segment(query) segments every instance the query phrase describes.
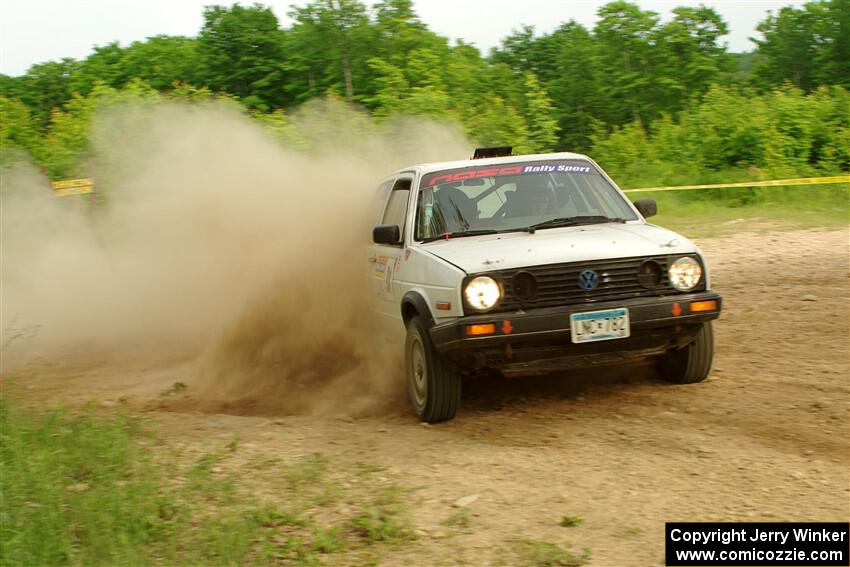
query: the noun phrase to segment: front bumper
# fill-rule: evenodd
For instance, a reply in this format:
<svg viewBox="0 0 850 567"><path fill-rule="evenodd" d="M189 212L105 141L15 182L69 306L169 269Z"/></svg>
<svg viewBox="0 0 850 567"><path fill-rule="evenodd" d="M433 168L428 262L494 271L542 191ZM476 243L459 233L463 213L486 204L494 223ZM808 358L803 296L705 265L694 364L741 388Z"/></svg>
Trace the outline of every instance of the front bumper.
<svg viewBox="0 0 850 567"><path fill-rule="evenodd" d="M466 369L489 368L499 369L507 374L530 374L576 367L618 363L661 353L686 346L693 340L703 324L719 317L723 299L718 293L710 291L694 293L519 311L467 316L431 328L431 337L435 348ZM571 342L570 314L624 307L629 310L630 336L626 338L575 344ZM466 331L469 325L494 323L495 333L482 336L469 336ZM691 312L691 303L716 300L716 309L709 311Z"/></svg>

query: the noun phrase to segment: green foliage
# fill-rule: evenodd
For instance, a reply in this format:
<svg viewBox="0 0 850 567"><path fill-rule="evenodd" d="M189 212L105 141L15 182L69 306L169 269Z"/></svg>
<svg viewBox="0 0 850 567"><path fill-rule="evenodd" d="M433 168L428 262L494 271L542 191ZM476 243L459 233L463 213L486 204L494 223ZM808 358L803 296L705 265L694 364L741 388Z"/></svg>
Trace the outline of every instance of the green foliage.
<svg viewBox="0 0 850 567"><path fill-rule="evenodd" d="M19 99L30 108L34 117L42 127L48 123L51 112L62 107L70 98L72 93L71 79L76 76L80 65L73 60L67 58L57 62L49 62L33 65L24 76L6 82L6 90L2 94Z"/></svg>
<svg viewBox="0 0 850 567"><path fill-rule="evenodd" d="M767 19L759 24L758 29L765 37L761 40L757 40L759 60L754 71L755 81L764 88L787 81L805 90L811 90L822 84L835 84L850 87L850 17L850 0L818 0L807 3L801 8L783 7L777 15L770 14Z"/></svg>
<svg viewBox="0 0 850 567"><path fill-rule="evenodd" d="M541 78L552 99L553 111L561 133L560 142L570 150L588 149L594 121L606 111L605 103L599 95L597 86L602 79L602 72L592 64L597 50L597 45L590 33L582 26L573 21L562 25L550 35L541 37L535 44L535 71Z"/></svg>
<svg viewBox="0 0 850 567"><path fill-rule="evenodd" d="M606 101L607 121L618 124L632 119L645 122L653 118L652 100L659 86L652 73L654 52L650 40L659 21L656 13L641 10L637 5L621 0L605 4L598 12L599 18L594 30L599 46L593 63L607 79L598 84L599 91Z"/></svg>
<svg viewBox="0 0 850 567"><path fill-rule="evenodd" d="M179 36L156 35L143 42L134 42L124 50L121 64L126 66L128 70L126 74L135 78L141 78L152 88L158 91L166 91L174 87L175 83L202 84L203 78L199 71L201 63L197 39Z"/></svg>
<svg viewBox="0 0 850 567"><path fill-rule="evenodd" d="M344 96L349 103L360 99L362 79L367 74L369 54L373 45L374 31L371 27L364 3L354 0L316 0L304 7L293 7L289 15L295 22L291 31L286 34L291 37L287 45L289 50L305 50L293 61L292 70L307 83L307 98L331 92Z"/></svg>
<svg viewBox="0 0 850 567"><path fill-rule="evenodd" d="M627 186L832 173L850 168L847 89L850 66L850 0L818 0L768 16L759 27L764 36L754 53L730 55L722 44L728 25L708 7L678 7L669 22L627 0L615 0L602 7L592 31L571 20L542 36L527 25L512 33L486 58L473 46L435 34L416 15L412 0L383 0L370 8L362 0L315 0L291 10L292 25L282 29L270 8L260 5L207 6L198 38L159 35L124 47L114 42L98 47L86 59L35 64L23 77L0 76L3 167L31 156L53 179L91 175L91 155L98 153L98 171L111 150L102 143L104 128L139 126L130 119L106 121L102 119L112 104L132 102L134 109L172 99L193 104L222 99L248 112L280 143L303 151L325 146L329 139L354 146L375 126L364 113L338 134L343 101L360 105L382 123L391 123L399 116L419 116L463 130L471 141L484 145L512 145L518 153L570 150L591 153ZM303 124L319 128L307 138Z"/></svg>
<svg viewBox="0 0 850 567"><path fill-rule="evenodd" d="M45 166L49 177L55 179L92 176L93 170L93 148L105 134L94 129L96 116L117 105L132 103L138 105L155 104L159 99L157 93L144 83L135 79L119 90L98 82L87 97L75 94L62 110L55 108L51 115L49 128L34 155L37 161ZM102 157L108 161L108 155Z"/></svg>
<svg viewBox="0 0 850 567"><path fill-rule="evenodd" d="M501 97L492 97L483 108L471 108L461 117L468 136L480 145L487 146L512 145L515 153L532 153L535 149L530 141L528 127L522 116Z"/></svg>
<svg viewBox="0 0 850 567"><path fill-rule="evenodd" d="M217 91L224 91L239 97L247 107L265 111L275 106L280 106L283 101L280 97L284 84L284 72L282 62L284 54L281 34L276 17L270 9L257 5L246 7L235 4L230 8L219 6L209 6L204 9L204 25L198 37L198 52L204 71L203 84Z"/></svg>
<svg viewBox="0 0 850 567"><path fill-rule="evenodd" d="M840 87L824 87L809 95L792 86L783 86L761 95L754 92L715 87L709 90L701 104L695 104L675 120L669 116L663 116L653 123L650 133L637 120L609 133L603 130L592 137L594 157L625 187L632 187L721 182L834 174L850 170L850 147L847 143L850 117L847 112L848 92Z"/></svg>
<svg viewBox="0 0 850 567"><path fill-rule="evenodd" d="M28 107L20 101L0 96L0 166L6 167L27 157L22 152L38 153L41 142L37 127L32 118Z"/></svg>
<svg viewBox="0 0 850 567"><path fill-rule="evenodd" d="M536 76L532 73L527 73L525 78L526 96L526 114L525 118L529 128L529 142L536 152L548 152L556 149L558 126L553 114L552 103L546 92L541 86Z"/></svg>
<svg viewBox="0 0 850 567"><path fill-rule="evenodd" d="M721 45L720 38L728 33L728 28L719 15L710 8L702 6L696 8L688 7L675 8L673 20L659 28L655 33L656 47L655 66L660 77L658 83L664 87L658 94L661 112L677 112L683 109L692 95L701 95L714 83L720 79L721 73L731 70L732 61Z"/></svg>

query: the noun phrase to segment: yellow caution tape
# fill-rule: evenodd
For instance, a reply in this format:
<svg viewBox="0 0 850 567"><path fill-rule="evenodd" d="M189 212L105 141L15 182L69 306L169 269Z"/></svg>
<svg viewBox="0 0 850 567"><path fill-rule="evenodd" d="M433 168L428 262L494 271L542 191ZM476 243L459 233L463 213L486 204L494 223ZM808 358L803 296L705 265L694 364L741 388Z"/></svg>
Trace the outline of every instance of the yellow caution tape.
<svg viewBox="0 0 850 567"><path fill-rule="evenodd" d="M57 197L71 196L72 195L89 194L94 192L94 188L90 186L86 187L75 187L64 189L59 189L54 191L54 195Z"/></svg>
<svg viewBox="0 0 850 567"><path fill-rule="evenodd" d="M81 178L79 179L72 179L52 182L52 186L55 196L60 197L66 196L92 193L94 190L94 180L90 178Z"/></svg>
<svg viewBox="0 0 850 567"><path fill-rule="evenodd" d="M821 185L827 184L850 183L850 175L842 175L829 177L809 178L800 178L718 184L709 184L628 189L622 190L626 193L676 191L683 190L765 187L782 186ZM94 189L94 180L90 178L75 179L51 182L57 197L92 193Z"/></svg>
<svg viewBox="0 0 850 567"><path fill-rule="evenodd" d="M52 182L52 186L55 190L75 187L89 187L94 185L93 179L89 178L81 178L79 179L72 179L68 180L56 181Z"/></svg>
<svg viewBox="0 0 850 567"><path fill-rule="evenodd" d="M760 181L741 182L737 183L714 184L676 186L632 189L622 190L626 193L637 192L654 192L703 189L738 188L785 186L818 185L846 183L850 184L850 175L842 175L829 177L782 179L778 180Z"/></svg>

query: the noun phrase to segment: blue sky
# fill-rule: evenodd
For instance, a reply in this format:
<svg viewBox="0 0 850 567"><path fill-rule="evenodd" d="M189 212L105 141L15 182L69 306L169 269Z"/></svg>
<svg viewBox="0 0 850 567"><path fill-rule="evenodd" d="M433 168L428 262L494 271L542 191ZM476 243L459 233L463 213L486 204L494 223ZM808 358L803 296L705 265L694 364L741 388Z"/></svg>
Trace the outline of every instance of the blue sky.
<svg viewBox="0 0 850 567"><path fill-rule="evenodd" d="M211 4L229 5L234 3L205 0L0 0L0 72L9 75L22 75L32 64L64 57L83 58L96 46L118 40L123 45L159 34L194 36L201 27L203 6ZM539 32L549 32L563 22L572 19L590 28L596 22L596 12L607 0L415 0L415 9L430 29L454 39L460 38L472 43L486 53L506 35L523 24L534 25ZM747 38L757 34L755 27L766 15L768 10L777 11L785 5L802 6L803 0L704 0L700 1L636 0L642 8L659 13L663 19L669 18L671 9L678 6L704 4L713 8L725 19L730 28L730 34L724 38L732 51L750 51L754 45ZM303 5L308 2L268 0L259 2L271 7L285 27L291 22L286 15L291 4Z"/></svg>

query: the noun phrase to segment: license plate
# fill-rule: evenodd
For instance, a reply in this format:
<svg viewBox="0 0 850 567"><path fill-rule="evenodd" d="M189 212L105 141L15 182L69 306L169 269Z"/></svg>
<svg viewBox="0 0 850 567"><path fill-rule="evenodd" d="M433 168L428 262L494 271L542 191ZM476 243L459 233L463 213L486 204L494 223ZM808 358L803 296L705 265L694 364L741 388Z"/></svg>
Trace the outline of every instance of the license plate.
<svg viewBox="0 0 850 567"><path fill-rule="evenodd" d="M624 308L618 308L601 311L570 314L571 330L571 339L573 343L581 343L625 338L630 336L630 325L628 309Z"/></svg>

